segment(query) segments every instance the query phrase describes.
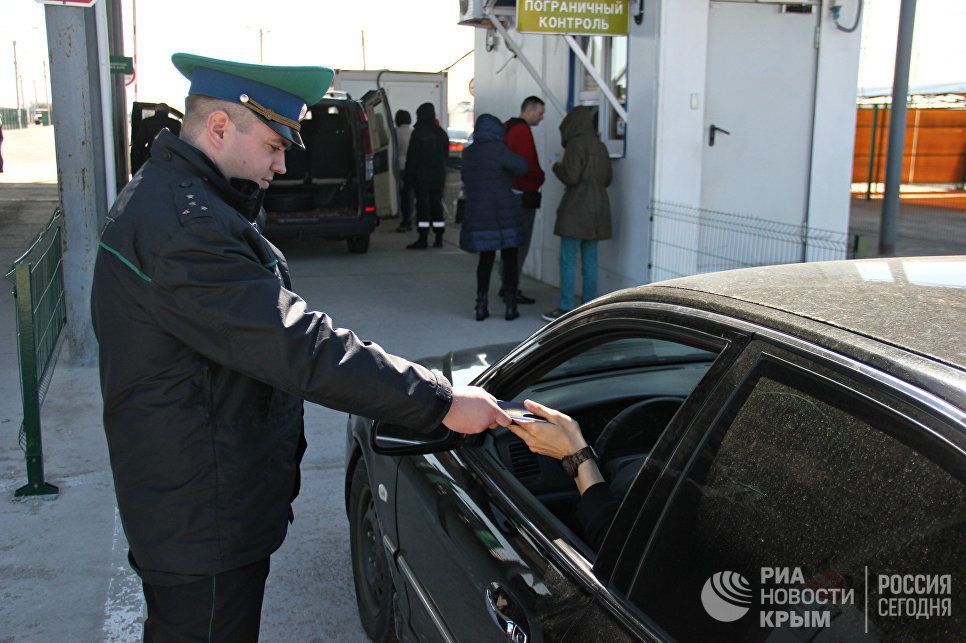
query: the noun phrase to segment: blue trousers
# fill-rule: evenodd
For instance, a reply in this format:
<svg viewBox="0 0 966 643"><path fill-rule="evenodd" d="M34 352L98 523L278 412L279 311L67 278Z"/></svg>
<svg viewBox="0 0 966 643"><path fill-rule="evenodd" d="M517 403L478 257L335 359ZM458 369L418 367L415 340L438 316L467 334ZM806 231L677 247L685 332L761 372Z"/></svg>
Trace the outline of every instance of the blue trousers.
<svg viewBox="0 0 966 643"><path fill-rule="evenodd" d="M572 310L575 306L575 289L577 260L579 251L581 260L583 287L582 301L587 302L596 297L597 287L597 271L598 263L597 240L586 240L569 237L561 236L560 242L559 268L560 272L560 289L559 308L564 311Z"/></svg>

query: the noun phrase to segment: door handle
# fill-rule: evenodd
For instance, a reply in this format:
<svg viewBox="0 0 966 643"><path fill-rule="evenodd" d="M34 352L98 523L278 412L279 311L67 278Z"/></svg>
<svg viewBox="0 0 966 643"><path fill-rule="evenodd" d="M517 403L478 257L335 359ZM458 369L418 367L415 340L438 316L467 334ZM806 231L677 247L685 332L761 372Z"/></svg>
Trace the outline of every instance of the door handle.
<svg viewBox="0 0 966 643"><path fill-rule="evenodd" d="M730 132L713 124L709 127L709 146L714 146L715 142L715 138L716 132L720 132L726 135L730 135Z"/></svg>
<svg viewBox="0 0 966 643"><path fill-rule="evenodd" d="M509 595L496 583L491 583L486 589L486 604L487 610L498 626L509 640L515 643L528 643L528 636L524 628L507 614L514 611Z"/></svg>

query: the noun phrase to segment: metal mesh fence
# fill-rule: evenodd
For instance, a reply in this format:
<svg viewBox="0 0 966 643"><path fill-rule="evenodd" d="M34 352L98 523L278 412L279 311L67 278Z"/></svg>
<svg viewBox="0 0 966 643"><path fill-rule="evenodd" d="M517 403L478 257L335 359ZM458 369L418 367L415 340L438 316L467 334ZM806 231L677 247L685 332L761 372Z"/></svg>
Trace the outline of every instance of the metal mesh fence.
<svg viewBox="0 0 966 643"><path fill-rule="evenodd" d="M853 256L849 235L845 233L778 222L740 214L710 210L676 203L652 202L650 210L652 236L651 243L652 248L650 270L653 281L714 271L786 263L843 259Z"/></svg>
<svg viewBox="0 0 966 643"><path fill-rule="evenodd" d="M13 283L16 309L18 350L24 419L21 426L20 441L25 453L27 468L28 484L16 491L16 496L53 494L58 490L44 481L40 409L49 386L66 324L66 313L63 268L63 213L58 207L54 212L49 222L21 257L16 260L6 278Z"/></svg>
<svg viewBox="0 0 966 643"><path fill-rule="evenodd" d="M19 118L17 108L10 108L0 107L0 120L4 129L9 130L23 128L27 127L28 123L28 110L23 108L19 110Z"/></svg>

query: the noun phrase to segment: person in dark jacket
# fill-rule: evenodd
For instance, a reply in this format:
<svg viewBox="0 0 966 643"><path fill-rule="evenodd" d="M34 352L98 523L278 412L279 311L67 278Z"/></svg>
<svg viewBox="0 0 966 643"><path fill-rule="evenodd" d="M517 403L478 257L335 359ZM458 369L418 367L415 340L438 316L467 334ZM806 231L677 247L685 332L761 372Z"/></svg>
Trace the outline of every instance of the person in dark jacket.
<svg viewBox="0 0 966 643"><path fill-rule="evenodd" d="M564 154L561 161L553 164L552 171L565 186L565 192L558 207L554 234L561 236L559 261L560 275L560 289L559 304L556 309L542 315L543 320L552 321L575 307L576 264L579 250L582 269L583 303L596 298L597 282L597 241L611 238L610 206L607 189L612 179L612 169L609 155L596 130L596 110L588 106L577 106L566 115L559 126Z"/></svg>
<svg viewBox="0 0 966 643"><path fill-rule="evenodd" d="M490 395L475 387L454 387L441 375L390 353L334 324L326 314L315 311L293 291L285 257L252 225L273 175L285 173L285 148L302 144L299 119L305 104L319 101L332 79L331 69L246 65L176 53L171 60L192 81L181 137L162 130L137 178L123 189L109 213L96 260L91 299L93 324L98 341L104 424L120 515L129 546L129 561L142 579L148 614L143 635L146 641L199 640L256 641L269 556L282 544L299 486L299 464L304 451L303 400L417 429L433 429L441 423L455 431L471 434L510 420Z"/></svg>
<svg viewBox="0 0 966 643"><path fill-rule="evenodd" d="M505 319L510 320L519 317L517 306L518 266L517 251L524 241L524 229L519 206L511 190L511 183L515 175L526 174L528 167L526 160L510 151L504 142L504 127L497 118L489 114L481 114L476 120L472 143L464 150L462 158L462 178L466 202L465 211L460 237L460 246L463 250L480 253L477 275L476 318L479 322L488 317L488 294L490 278L496 251L500 250L503 267L503 289L506 306Z"/></svg>
<svg viewBox="0 0 966 643"><path fill-rule="evenodd" d="M417 119L411 135L406 157L405 176L416 193L416 202L418 237L417 241L407 246L408 249L426 249L430 226L435 234L434 247L441 247L445 228L442 204L442 197L446 174L446 162L449 152L449 139L445 131L437 124L434 104L426 102L417 107Z"/></svg>
<svg viewBox="0 0 966 643"><path fill-rule="evenodd" d="M617 498L601 474L595 453L589 448L578 423L570 417L560 412L530 400L524 400L524 406L528 411L549 421L517 424L511 424L508 428L525 442L532 452L562 461L570 459L575 483L581 496L577 506L576 514L581 527L580 535L595 551L599 550L608 529L619 507L621 499Z"/></svg>

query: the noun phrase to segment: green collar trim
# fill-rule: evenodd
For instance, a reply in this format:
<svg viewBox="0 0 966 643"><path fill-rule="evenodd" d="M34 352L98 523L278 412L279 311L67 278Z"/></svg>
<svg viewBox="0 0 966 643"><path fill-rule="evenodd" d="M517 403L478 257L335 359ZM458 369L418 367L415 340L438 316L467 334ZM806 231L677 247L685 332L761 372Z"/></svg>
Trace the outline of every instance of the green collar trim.
<svg viewBox="0 0 966 643"><path fill-rule="evenodd" d="M278 259L274 259L263 265L267 268L271 268L275 266L279 263Z"/></svg>
<svg viewBox="0 0 966 643"><path fill-rule="evenodd" d="M153 281L149 276L144 273L136 266L115 249L109 246L102 241L99 241L99 246L116 256L121 262L134 271L140 278L149 283Z"/></svg>

